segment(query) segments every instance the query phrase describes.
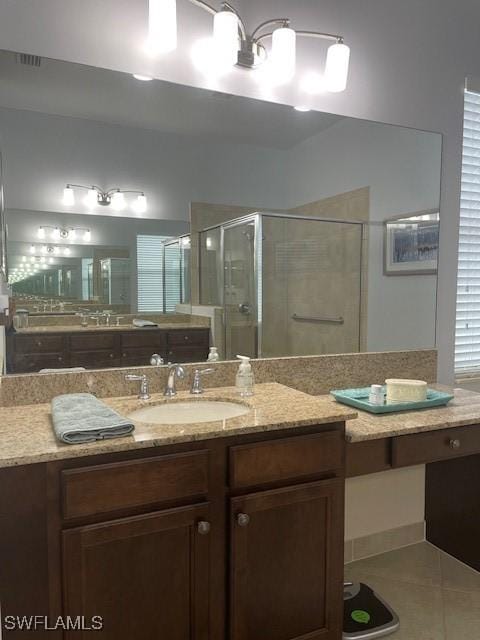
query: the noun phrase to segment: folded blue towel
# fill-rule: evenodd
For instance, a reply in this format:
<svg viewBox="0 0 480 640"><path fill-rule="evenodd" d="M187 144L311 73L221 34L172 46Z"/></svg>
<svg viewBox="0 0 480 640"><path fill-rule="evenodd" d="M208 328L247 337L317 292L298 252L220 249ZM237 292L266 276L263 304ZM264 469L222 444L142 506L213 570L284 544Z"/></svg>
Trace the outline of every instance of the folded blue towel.
<svg viewBox="0 0 480 640"><path fill-rule="evenodd" d="M134 429L134 424L121 416L101 401L91 394L85 393L59 395L52 400L52 418L54 430L58 439L65 443L75 444L126 436L132 433Z"/></svg>

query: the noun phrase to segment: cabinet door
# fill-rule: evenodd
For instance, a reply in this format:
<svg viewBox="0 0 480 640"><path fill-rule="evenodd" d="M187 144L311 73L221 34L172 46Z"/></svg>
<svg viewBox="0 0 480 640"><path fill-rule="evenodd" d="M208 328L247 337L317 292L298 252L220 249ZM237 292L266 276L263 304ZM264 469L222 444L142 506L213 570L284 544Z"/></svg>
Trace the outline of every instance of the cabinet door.
<svg viewBox="0 0 480 640"><path fill-rule="evenodd" d="M104 629L93 634L104 640L148 640L152 639L185 640L208 640L209 632L209 545L208 504L202 504L81 527L63 532L64 594L65 615L84 616L87 624L93 616L101 616ZM65 637L75 639L91 637L92 632L71 631Z"/></svg>
<svg viewBox="0 0 480 640"><path fill-rule="evenodd" d="M231 569L230 640L340 640L342 631L343 591L343 479L319 482L256 493L232 499L230 510L232 543L231 548Z"/></svg>

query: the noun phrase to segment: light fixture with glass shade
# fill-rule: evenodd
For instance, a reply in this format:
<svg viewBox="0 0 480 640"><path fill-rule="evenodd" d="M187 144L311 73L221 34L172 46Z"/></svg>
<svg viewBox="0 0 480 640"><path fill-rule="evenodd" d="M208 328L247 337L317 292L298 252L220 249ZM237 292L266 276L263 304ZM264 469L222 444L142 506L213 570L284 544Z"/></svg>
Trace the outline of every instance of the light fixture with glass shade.
<svg viewBox="0 0 480 640"><path fill-rule="evenodd" d="M177 29L176 6L176 0L148 0L148 34L145 46L145 50L148 55L153 57L175 50L177 46Z"/></svg>
<svg viewBox="0 0 480 640"><path fill-rule="evenodd" d="M264 21L251 32L234 6L228 2L221 2L220 8L202 0L188 0L194 5L213 15L213 22L211 36L202 38L193 45L192 56L195 67L208 76L218 77L236 65L248 69L258 69L265 65L266 69L258 77L271 85L289 82L294 78L296 69L296 48L298 36L325 40L335 42L327 51L327 60L325 70L325 86L327 91L336 92L342 91L346 88L350 50L343 40L343 36L319 31L294 29L289 18L274 18ZM172 51L177 45L176 0L149 0L148 17L148 34L146 48L147 53L157 55L163 52ZM268 50L265 44L266 40L271 40L271 46Z"/></svg>
<svg viewBox="0 0 480 640"><path fill-rule="evenodd" d="M145 212L147 207L147 200L144 192L140 190L124 189L117 187L105 190L95 185L88 186L77 184L68 184L64 190L64 196L63 201L65 205L65 191L69 193L68 198L72 204L75 202L74 190L80 190L86 192L84 199L84 204L90 209L97 205L104 207L112 206L113 210L120 211L127 206L125 194L131 194L137 196L131 205L136 212Z"/></svg>
<svg viewBox="0 0 480 640"><path fill-rule="evenodd" d="M64 188L63 193L63 204L66 206L72 206L75 204L75 200L74 191L70 185L68 185Z"/></svg>

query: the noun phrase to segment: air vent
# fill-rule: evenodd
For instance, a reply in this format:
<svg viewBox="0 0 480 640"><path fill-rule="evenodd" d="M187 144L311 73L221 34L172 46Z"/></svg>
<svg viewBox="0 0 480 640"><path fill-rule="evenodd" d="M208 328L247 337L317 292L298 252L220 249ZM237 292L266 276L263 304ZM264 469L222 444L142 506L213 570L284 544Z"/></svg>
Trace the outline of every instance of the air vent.
<svg viewBox="0 0 480 640"><path fill-rule="evenodd" d="M16 53L16 60L17 64L20 64L28 66L37 67L41 67L42 58L39 56L23 53Z"/></svg>

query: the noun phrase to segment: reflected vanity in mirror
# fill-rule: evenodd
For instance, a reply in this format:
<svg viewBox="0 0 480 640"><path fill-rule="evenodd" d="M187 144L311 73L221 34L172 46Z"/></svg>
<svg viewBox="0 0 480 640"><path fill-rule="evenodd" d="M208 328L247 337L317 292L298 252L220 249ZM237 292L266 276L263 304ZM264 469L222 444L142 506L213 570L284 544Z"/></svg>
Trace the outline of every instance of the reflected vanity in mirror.
<svg viewBox="0 0 480 640"><path fill-rule="evenodd" d="M441 135L312 111L158 81L141 82L126 74L45 59L36 66L24 65L25 58L10 52L0 53L0 115L6 210L8 267L14 321L7 331L7 373L37 372L41 370L146 365L156 353L166 362L206 361L210 347L216 347L221 359L231 359L240 353L253 358L429 348L435 347L436 265L438 247Z"/></svg>

